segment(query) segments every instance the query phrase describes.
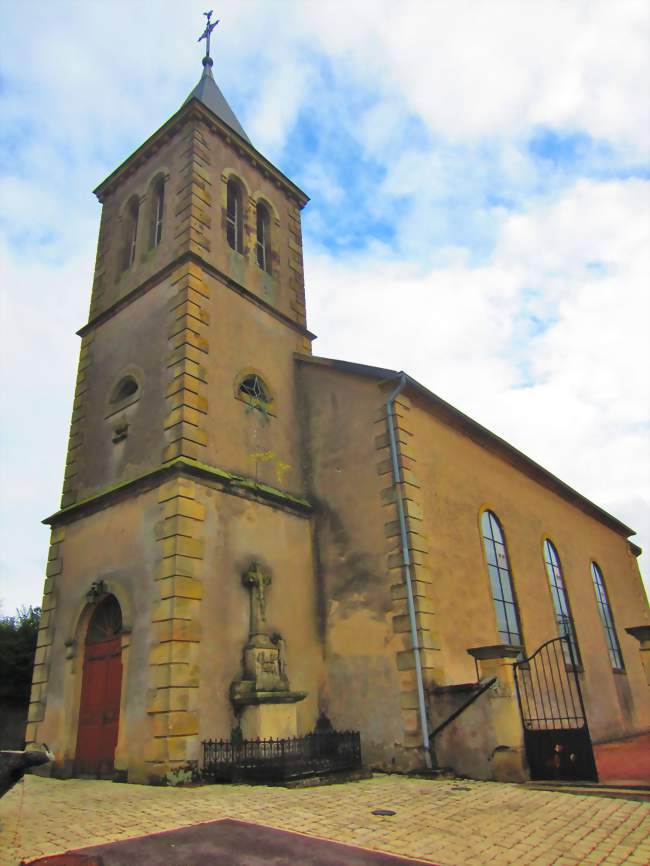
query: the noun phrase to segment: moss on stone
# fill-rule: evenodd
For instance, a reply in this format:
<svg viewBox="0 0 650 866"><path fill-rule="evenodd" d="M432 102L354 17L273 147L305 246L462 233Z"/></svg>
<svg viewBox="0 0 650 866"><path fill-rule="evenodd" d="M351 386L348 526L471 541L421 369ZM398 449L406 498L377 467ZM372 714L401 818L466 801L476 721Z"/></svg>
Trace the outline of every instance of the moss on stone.
<svg viewBox="0 0 650 866"><path fill-rule="evenodd" d="M248 477L234 474L224 470L187 457L179 457L167 463L162 464L154 469L113 485L97 493L75 502L41 521L46 524L55 524L58 520L87 506L160 473L167 475L179 470L194 470L203 475L213 478L228 487L243 488L266 498L271 498L304 509L311 509L310 503L305 499L291 494L281 489L257 481Z"/></svg>

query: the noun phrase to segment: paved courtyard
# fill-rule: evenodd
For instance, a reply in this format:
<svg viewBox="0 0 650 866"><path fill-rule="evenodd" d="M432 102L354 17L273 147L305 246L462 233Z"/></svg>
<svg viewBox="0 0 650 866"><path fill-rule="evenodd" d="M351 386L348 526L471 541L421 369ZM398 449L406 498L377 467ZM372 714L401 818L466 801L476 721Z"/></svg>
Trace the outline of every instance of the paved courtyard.
<svg viewBox="0 0 650 866"><path fill-rule="evenodd" d="M193 788L160 788L81 780L59 781L30 776L0 800L0 866L14 866L23 859L227 817L242 819L265 825L430 861L445 866L504 866L511 863L526 866L577 866L597 864L650 864L650 804L606 797L593 797L527 789L521 786L485 782L411 779L393 775L379 775L357 783L302 789L216 785ZM379 807L396 811L393 817L376 817L371 812Z"/></svg>

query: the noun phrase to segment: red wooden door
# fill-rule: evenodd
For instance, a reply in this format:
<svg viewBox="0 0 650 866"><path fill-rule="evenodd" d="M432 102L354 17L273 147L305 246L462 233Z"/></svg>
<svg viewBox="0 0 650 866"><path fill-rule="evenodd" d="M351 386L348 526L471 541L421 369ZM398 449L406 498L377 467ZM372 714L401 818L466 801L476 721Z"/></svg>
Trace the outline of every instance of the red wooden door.
<svg viewBox="0 0 650 866"><path fill-rule="evenodd" d="M118 733L122 673L121 650L121 639L119 635L108 640L86 644L84 661L76 756L76 773L84 775L110 776L113 770L115 749Z"/></svg>

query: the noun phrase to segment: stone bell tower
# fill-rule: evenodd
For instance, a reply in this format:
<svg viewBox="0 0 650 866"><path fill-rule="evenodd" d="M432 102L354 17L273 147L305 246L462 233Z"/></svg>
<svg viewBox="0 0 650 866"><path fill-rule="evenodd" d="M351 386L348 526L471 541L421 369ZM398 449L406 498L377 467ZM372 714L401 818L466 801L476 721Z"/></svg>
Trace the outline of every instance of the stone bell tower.
<svg viewBox="0 0 650 866"><path fill-rule="evenodd" d="M81 772L145 781L163 777L169 769L197 758L201 738L227 736L239 721L240 703L231 699L230 684L251 680L251 667L242 656L250 634L249 590L240 579L253 561L274 579L264 608L269 634L282 635L285 671L274 686L288 696L287 665L295 688L298 730L310 730L317 715L313 688L321 661L315 635L311 540L294 395L294 353L309 354L312 336L306 329L300 215L308 197L254 148L214 80L209 45L213 25L208 17L203 75L180 109L97 187L102 210L89 320L80 330L81 345L61 509L47 520L52 533L26 741L46 741L56 754L55 772L63 776ZM264 648L280 665L277 643Z"/></svg>

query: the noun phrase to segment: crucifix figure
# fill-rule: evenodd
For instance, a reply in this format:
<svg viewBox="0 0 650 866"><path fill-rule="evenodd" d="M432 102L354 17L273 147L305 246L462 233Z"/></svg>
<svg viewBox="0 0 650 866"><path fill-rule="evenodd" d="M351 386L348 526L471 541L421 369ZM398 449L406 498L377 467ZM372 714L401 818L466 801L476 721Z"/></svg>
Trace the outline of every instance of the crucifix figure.
<svg viewBox="0 0 650 866"><path fill-rule="evenodd" d="M206 58L210 58L210 38L212 31L217 25L219 23L219 19L215 20L212 24L210 20L213 13L211 9L209 12L204 12L203 14L207 19L205 31L202 34L197 41L206 40Z"/></svg>
<svg viewBox="0 0 650 866"><path fill-rule="evenodd" d="M259 563L253 560L248 570L242 576L242 582L244 586L250 590L250 636L264 633L263 627L266 621L266 608L265 587L271 586L271 576L263 571Z"/></svg>

